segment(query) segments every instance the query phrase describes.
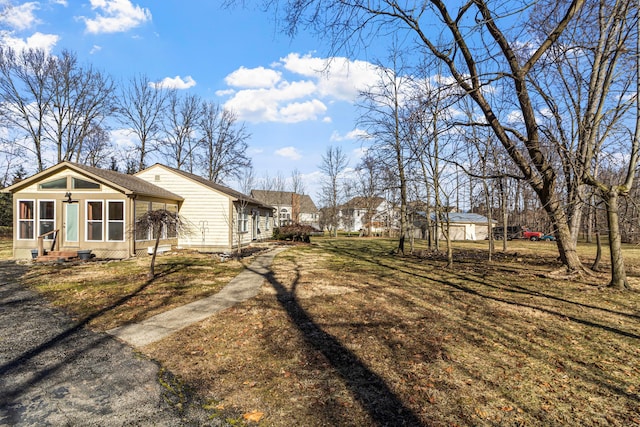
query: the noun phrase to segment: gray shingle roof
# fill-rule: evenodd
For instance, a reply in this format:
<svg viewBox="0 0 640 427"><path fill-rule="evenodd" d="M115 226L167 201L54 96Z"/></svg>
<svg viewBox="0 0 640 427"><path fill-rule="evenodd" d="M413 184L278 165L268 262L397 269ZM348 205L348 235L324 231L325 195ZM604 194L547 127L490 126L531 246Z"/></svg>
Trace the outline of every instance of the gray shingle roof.
<svg viewBox="0 0 640 427"><path fill-rule="evenodd" d="M487 217L479 214L473 213L451 212L447 213L443 215L447 215L450 222L453 223L461 223L486 224L488 221ZM435 219L435 213L431 212L431 220ZM424 211L420 213L424 215Z"/></svg>
<svg viewBox="0 0 640 427"><path fill-rule="evenodd" d="M110 170L102 169L74 163L73 166L95 176L124 188L135 194L178 200L184 200L182 197L133 175L125 174Z"/></svg>
<svg viewBox="0 0 640 427"><path fill-rule="evenodd" d="M292 206L293 196L297 193L286 191L260 190L251 190L252 196L259 200L272 206L288 205ZM309 195L303 194L299 194L300 198L300 211L303 213L316 213L318 210L315 204Z"/></svg>
<svg viewBox="0 0 640 427"><path fill-rule="evenodd" d="M116 188L126 194L133 194L179 201L183 200L182 197L162 188L152 184L135 176L113 171L75 163L64 161L4 189L3 191L14 191L31 183L45 178L65 168L78 172L106 185Z"/></svg>

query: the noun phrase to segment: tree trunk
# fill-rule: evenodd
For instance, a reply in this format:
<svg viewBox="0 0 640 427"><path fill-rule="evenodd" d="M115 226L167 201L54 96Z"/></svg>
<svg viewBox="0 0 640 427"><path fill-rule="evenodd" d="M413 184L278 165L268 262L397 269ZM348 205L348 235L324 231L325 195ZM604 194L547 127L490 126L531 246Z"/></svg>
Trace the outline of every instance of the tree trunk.
<svg viewBox="0 0 640 427"><path fill-rule="evenodd" d="M621 248L621 237L619 227L618 200L618 190L612 187L604 196L607 210L607 217L609 229L609 242L611 265L611 280L608 286L619 290L628 289L630 288L627 278L625 266Z"/></svg>
<svg viewBox="0 0 640 427"><path fill-rule="evenodd" d="M596 229L595 233L596 241L596 256L591 268L594 271L599 271L599 267L601 259L602 253L602 251L601 238L598 230Z"/></svg>
<svg viewBox="0 0 640 427"><path fill-rule="evenodd" d="M162 230L160 230L157 234L152 255L148 277L149 280L153 280L155 277L155 262L160 239L162 234Z"/></svg>

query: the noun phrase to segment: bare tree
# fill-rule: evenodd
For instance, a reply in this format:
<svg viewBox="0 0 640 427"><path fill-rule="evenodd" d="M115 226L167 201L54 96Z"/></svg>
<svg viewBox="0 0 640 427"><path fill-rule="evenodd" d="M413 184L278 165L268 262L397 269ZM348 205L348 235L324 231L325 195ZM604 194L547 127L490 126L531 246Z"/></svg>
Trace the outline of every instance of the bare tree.
<svg viewBox="0 0 640 427"><path fill-rule="evenodd" d="M53 122L52 126L47 128L47 133L57 149L57 161L72 160L79 161L83 148L84 139L94 128L102 125L103 121L114 112L114 85L109 77L90 66L83 67L78 62L77 56L73 53L65 50L54 62L46 89L51 92L49 110Z"/></svg>
<svg viewBox="0 0 640 427"><path fill-rule="evenodd" d="M42 49L34 49L17 52L8 47L0 47L0 99L2 103L0 114L8 127L12 127L22 131L22 135L16 135L16 142L35 155L37 171L42 171L45 167L43 156L45 142L46 138L45 127L52 94L47 89L47 83L50 79L51 71L54 67L52 58Z"/></svg>
<svg viewBox="0 0 640 427"><path fill-rule="evenodd" d="M178 169L193 173L195 160L194 159L200 144L196 134L196 130L197 124L202 115L201 104L201 100L197 95L189 94L181 96L175 89L168 92L165 113L165 119L163 123L163 136L160 143L160 150L164 158L169 161Z"/></svg>
<svg viewBox="0 0 640 427"><path fill-rule="evenodd" d="M131 78L127 85L122 87L117 110L120 123L127 127L138 139L135 149L138 153L137 159L129 159L130 166L126 169L137 169L130 172L145 169L148 155L157 149L157 144L161 137L163 116L167 91L161 87L154 85L146 75L142 74Z"/></svg>
<svg viewBox="0 0 640 427"><path fill-rule="evenodd" d="M364 39L367 34L377 34L392 31L416 42L417 46L414 52L422 51L438 59L445 67L449 75L464 94L472 99L484 117L483 125L489 126L524 178L535 192L555 227L560 258L570 271L579 271L583 268L576 250L576 242L572 240L564 205L558 187L558 174L551 156L544 148L528 78L532 70L546 54L586 1L574 0L567 5L555 5L563 11L536 44L532 41L523 50L520 38L500 28L506 25L513 26L517 18L526 18L523 13L481 0L451 6L441 0L401 3L385 0L378 2L317 0L303 2L290 3L283 8L288 31L293 34L301 27L319 29L320 34L330 37L337 49ZM520 115L523 125L521 130L513 127L492 98L496 92L485 88L500 86L505 94L515 100L513 107ZM276 1L271 4L281 6L281 2ZM471 21L476 25L465 25Z"/></svg>
<svg viewBox="0 0 640 427"><path fill-rule="evenodd" d="M379 202L379 198L381 184L379 177L379 169L378 162L373 153L367 151L361 160L360 164L356 168L356 190L362 198L364 202L364 208L365 212L363 216L363 225L365 229L364 231L368 237L372 234L372 228L375 214L375 210Z"/></svg>
<svg viewBox="0 0 640 427"><path fill-rule="evenodd" d="M241 178L244 170L251 166L251 160L246 154L248 140L250 136L243 123L238 123L236 115L231 111L221 108L218 104L210 102L204 102L201 109L202 115L198 125L199 132L201 136L202 150L201 167L206 178L215 182L222 182L228 178Z"/></svg>
<svg viewBox="0 0 640 427"><path fill-rule="evenodd" d="M625 122L638 123L638 72L638 48L637 5L621 0L612 1L596 0L586 3L560 37L558 44L552 47L538 72L531 72L531 80L550 111L548 126L542 126L545 136L554 143L567 187L567 205L573 239L577 240L584 204L588 197L587 185L596 189L606 206L612 269L611 286L621 289L628 287L624 263L620 249L619 198L628 194L631 189L638 160L638 131L625 131ZM619 181L603 179L608 175L598 175L600 164L614 155L620 163L620 153L626 161L627 166ZM547 21L534 18L532 22L532 30L536 35L547 29ZM542 3L537 10L546 5Z"/></svg>
<svg viewBox="0 0 640 427"><path fill-rule="evenodd" d="M348 165L348 158L340 146L329 146L322 158L322 162L319 167L324 176L322 184L322 195L325 205L325 223L334 236L337 236L337 230L339 219L339 213L341 181L342 175Z"/></svg>
<svg viewBox="0 0 640 427"><path fill-rule="evenodd" d="M173 228L177 229L180 225L179 217L173 212L163 209L146 211L143 215L136 219L136 233L140 231L148 233L150 231L155 238L154 246L150 263L150 267L148 275L148 279L151 280L155 278L155 264L158 246L161 239L166 230Z"/></svg>
<svg viewBox="0 0 640 427"><path fill-rule="evenodd" d="M80 159L80 163L95 167L103 167L114 158L115 153L110 142L110 137L108 131L99 126L96 126L91 128L84 138L83 144L83 148Z"/></svg>
<svg viewBox="0 0 640 427"><path fill-rule="evenodd" d="M407 201L407 187L408 179L406 171L411 158L408 142L409 137L405 119L406 115L406 106L404 100L409 97L414 88L410 79L401 76L402 68L402 59L398 49L394 47L390 56L391 68L378 65L379 79L378 84L361 93L361 102L360 107L363 111L359 121L365 128L371 142L370 150L376 153L378 159L397 174L400 196L400 232L397 253L405 255L405 240L408 234Z"/></svg>
<svg viewBox="0 0 640 427"><path fill-rule="evenodd" d="M296 168L291 171L290 189L294 193L301 194L305 194L305 188L302 175L300 171Z"/></svg>

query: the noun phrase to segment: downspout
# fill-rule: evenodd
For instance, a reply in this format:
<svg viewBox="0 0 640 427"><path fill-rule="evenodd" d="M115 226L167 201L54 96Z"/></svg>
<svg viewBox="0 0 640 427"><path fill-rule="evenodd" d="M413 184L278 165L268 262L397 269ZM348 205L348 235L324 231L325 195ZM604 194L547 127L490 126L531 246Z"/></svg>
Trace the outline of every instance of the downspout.
<svg viewBox="0 0 640 427"><path fill-rule="evenodd" d="M129 257L132 257L136 255L135 250L135 242L136 238L135 227L135 202L137 197L136 193L127 195L129 201L128 206L129 218L130 238L128 239L129 253Z"/></svg>

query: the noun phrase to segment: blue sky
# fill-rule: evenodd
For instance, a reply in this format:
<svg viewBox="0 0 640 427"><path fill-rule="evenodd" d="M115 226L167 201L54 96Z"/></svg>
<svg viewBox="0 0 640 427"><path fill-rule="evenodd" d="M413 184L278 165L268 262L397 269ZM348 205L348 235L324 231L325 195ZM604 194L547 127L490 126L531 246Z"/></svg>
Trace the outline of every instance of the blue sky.
<svg viewBox="0 0 640 427"><path fill-rule="evenodd" d="M19 48L27 46L44 48L55 54L66 48L75 52L80 60L108 73L118 82L143 72L152 80L198 94L233 110L251 133L249 152L254 164L256 177L280 173L287 178L295 168L303 174L307 192L316 198L319 179L318 166L327 146L340 144L351 157L351 167L356 165L360 151L354 103L357 92L376 80L369 62L355 59L335 58L328 73L321 72L326 64L326 48L315 38L301 34L292 40L279 33L272 16L259 10L242 8L222 9L216 0L44 0L38 1L0 0L0 5L12 4L13 8L0 21L3 43ZM114 129L113 141L126 146L127 130Z"/></svg>

